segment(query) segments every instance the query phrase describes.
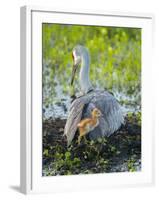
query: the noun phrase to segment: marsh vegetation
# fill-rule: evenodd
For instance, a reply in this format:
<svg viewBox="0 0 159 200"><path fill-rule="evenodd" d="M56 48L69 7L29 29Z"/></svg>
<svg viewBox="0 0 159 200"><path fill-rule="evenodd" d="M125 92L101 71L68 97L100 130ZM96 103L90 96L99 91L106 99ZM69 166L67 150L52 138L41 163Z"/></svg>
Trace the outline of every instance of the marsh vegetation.
<svg viewBox="0 0 159 200"><path fill-rule="evenodd" d="M42 28L43 36L43 80L42 84L43 88L43 175L46 176L70 174L80 174L126 171L141 171L141 29L133 28L108 27L81 26L50 24L43 24ZM64 126L66 122L69 107L72 100L71 96L79 94L79 85L76 77L74 87L70 87L70 81L72 66L72 48L78 44L86 46L89 50L91 59L90 74L90 78L95 88L108 90L116 97L122 106L123 111L125 115L125 123L115 134L108 138L100 139L96 141L92 141L88 140L87 143L82 142L78 147L76 138L68 149L67 147L66 140L63 136Z"/></svg>

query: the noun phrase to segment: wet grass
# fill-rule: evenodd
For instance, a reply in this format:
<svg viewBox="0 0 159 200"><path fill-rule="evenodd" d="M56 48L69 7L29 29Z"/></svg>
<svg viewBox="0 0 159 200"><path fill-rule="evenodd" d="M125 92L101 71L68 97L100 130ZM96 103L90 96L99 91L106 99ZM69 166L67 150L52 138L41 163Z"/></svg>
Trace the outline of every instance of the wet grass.
<svg viewBox="0 0 159 200"><path fill-rule="evenodd" d="M127 171L141 171L141 89L141 29L137 28L115 27L103 27L55 24L42 24L42 40L43 66L42 77L43 99L43 176L78 174L103 173ZM66 139L63 135L64 128L71 101L71 96L79 93L79 88L78 78L75 79L75 83L73 89L69 85L72 67L72 49L78 44L86 46L89 50L91 59L90 72L90 78L94 87L101 89L105 89L114 93L114 95L119 101L126 114L125 123L115 134L108 138L104 138L94 141L90 141L88 136L87 144L82 140L81 145L77 146L77 133L75 139L69 148L67 148Z"/></svg>
<svg viewBox="0 0 159 200"><path fill-rule="evenodd" d="M100 138L95 141L87 139L87 143L83 139L80 145L77 145L77 134L70 147L67 147L66 139L63 135L64 126L66 121L61 119L51 120L46 120L43 124L43 176L65 175L78 174L106 173L113 172L123 172L127 171L132 172L141 170L141 115L139 112L135 114L129 112L125 119L125 124L114 134L108 138Z"/></svg>
<svg viewBox="0 0 159 200"><path fill-rule="evenodd" d="M79 93L79 85L76 77L75 80L74 88L70 88L70 78L73 64L72 53L73 48L78 44L84 45L89 50L91 62L90 65L90 79L95 88L106 89L106 90L118 92L130 97L132 96L138 99L138 103L140 103L141 70L141 29L137 28L115 27L103 27L87 26L56 24L46 24L44 23L42 27L43 35L42 47L43 55L43 107L45 108L52 104L54 104L61 101L61 98L66 98L71 96L74 91Z"/></svg>

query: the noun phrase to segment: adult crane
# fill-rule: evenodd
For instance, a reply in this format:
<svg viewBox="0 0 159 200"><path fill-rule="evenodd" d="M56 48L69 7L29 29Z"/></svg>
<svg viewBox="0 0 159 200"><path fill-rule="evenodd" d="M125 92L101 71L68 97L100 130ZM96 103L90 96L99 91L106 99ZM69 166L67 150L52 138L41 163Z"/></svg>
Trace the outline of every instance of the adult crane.
<svg viewBox="0 0 159 200"><path fill-rule="evenodd" d="M79 45L77 45L73 50L72 54L74 63L72 71L71 84L72 85L74 81L75 74L78 67L80 67L79 78L79 82L82 95L74 100L71 105L70 108L67 120L64 131L64 135L66 135L68 145L70 145L76 133L78 124L82 119L87 118L92 115L90 114L95 107L101 111L102 115L99 120L99 125L93 130L89 134L90 139L95 139L101 137L107 136L108 137L121 127L120 126L124 123L124 117L120 106L118 102L114 96L108 92L104 90L99 90L95 89L92 85L89 77L90 67L90 58L89 53L86 47Z"/></svg>

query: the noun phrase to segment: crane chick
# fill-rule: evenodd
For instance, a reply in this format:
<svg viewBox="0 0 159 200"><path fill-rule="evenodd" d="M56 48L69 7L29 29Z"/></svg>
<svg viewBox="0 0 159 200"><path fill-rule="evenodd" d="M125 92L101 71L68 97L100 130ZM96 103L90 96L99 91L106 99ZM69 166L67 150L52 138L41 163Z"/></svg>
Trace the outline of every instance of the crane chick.
<svg viewBox="0 0 159 200"><path fill-rule="evenodd" d="M87 134L91 131L95 129L95 126L96 128L99 124L99 119L101 115L102 115L100 110L96 108L95 107L91 113L91 118L86 118L80 121L77 126L79 130L78 145L79 143L80 145L81 139L84 135L85 140L86 138L85 139L86 134Z"/></svg>

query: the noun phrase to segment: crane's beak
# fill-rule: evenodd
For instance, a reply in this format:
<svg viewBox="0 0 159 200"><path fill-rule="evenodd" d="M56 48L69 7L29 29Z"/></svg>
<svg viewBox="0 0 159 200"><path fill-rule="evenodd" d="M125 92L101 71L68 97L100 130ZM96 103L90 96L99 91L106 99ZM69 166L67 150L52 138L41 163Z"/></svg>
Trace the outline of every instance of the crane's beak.
<svg viewBox="0 0 159 200"><path fill-rule="evenodd" d="M71 85L73 85L74 80L76 71L78 66L78 64L73 64L72 72L71 81Z"/></svg>

